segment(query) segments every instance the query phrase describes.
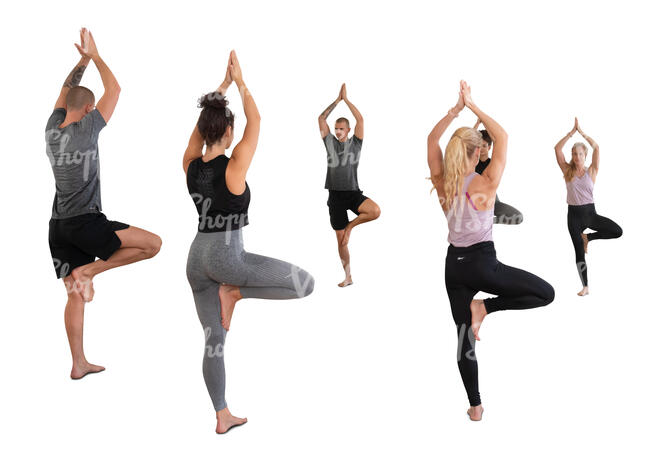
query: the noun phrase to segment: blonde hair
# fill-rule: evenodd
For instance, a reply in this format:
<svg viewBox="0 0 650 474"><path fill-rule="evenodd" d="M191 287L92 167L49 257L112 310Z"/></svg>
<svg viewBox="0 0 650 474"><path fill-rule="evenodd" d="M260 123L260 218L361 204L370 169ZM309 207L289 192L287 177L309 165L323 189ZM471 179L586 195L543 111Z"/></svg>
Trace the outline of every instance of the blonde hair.
<svg viewBox="0 0 650 474"><path fill-rule="evenodd" d="M575 163L573 159L573 151L577 148L582 148L585 154L585 158L587 156L588 150L587 146L581 142L576 142L572 147L572 158L569 163L569 165L564 173L564 177L567 182L570 182L574 177L577 170Z"/></svg>
<svg viewBox="0 0 650 474"><path fill-rule="evenodd" d="M481 147L482 141L482 134L477 130L470 127L461 127L454 132L445 150L443 162L443 182L445 198L445 205L442 206L447 210L451 209L452 202L457 206L461 199L456 199L461 193L468 165L469 158L473 155L476 149Z"/></svg>

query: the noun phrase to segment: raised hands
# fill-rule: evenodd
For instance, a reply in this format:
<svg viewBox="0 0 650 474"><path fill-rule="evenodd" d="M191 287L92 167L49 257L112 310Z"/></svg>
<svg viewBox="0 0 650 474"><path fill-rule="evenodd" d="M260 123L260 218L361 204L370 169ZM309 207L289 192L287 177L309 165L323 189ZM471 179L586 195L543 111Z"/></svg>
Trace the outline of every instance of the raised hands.
<svg viewBox="0 0 650 474"><path fill-rule="evenodd" d="M229 73L232 81L234 81L238 86L242 84L243 80L241 68L236 54L233 49L230 54L229 61Z"/></svg>
<svg viewBox="0 0 650 474"><path fill-rule="evenodd" d="M347 102L347 94L346 85L347 84L343 83L340 90L339 95L337 100L339 101L343 100L343 101Z"/></svg>
<svg viewBox="0 0 650 474"><path fill-rule="evenodd" d="M75 43L75 46L81 55L85 58L95 59L95 58L99 57L98 51L93 37L91 32L85 28L80 29L80 39L81 45Z"/></svg>
<svg viewBox="0 0 650 474"><path fill-rule="evenodd" d="M474 107L474 103L471 96L471 87L464 80L460 80L460 88L461 88L460 92L464 105L470 108Z"/></svg>

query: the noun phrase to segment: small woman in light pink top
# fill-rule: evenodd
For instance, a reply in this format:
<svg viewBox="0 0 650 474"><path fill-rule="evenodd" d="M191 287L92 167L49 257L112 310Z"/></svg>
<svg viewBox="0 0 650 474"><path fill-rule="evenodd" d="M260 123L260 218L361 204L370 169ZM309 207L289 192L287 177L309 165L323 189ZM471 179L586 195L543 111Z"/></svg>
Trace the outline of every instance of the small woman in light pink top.
<svg viewBox="0 0 650 474"><path fill-rule="evenodd" d="M567 201L568 207L567 224L574 248L576 257L576 264L583 287L578 296L584 296L589 293L585 255L588 249L588 242L599 239L611 239L621 237L622 233L621 227L613 221L596 213L593 195L593 190L600 163L599 145L590 137L584 134L580 127L576 117L573 129L555 145L556 159L563 173L567 189ZM577 130L593 149L591 165L585 168L585 162L587 155L587 146L581 142L576 142L572 148L572 159L567 164L562 148ZM584 232L588 227L596 232L585 234Z"/></svg>

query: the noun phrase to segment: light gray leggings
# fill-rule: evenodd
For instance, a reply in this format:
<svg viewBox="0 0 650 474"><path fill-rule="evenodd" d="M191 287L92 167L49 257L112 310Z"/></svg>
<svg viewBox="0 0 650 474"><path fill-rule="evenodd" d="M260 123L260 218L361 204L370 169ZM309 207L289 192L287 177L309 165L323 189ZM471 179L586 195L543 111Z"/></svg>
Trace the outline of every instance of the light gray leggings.
<svg viewBox="0 0 650 474"><path fill-rule="evenodd" d="M281 299L292 299L307 296L314 290L314 279L308 272L292 264L273 258L246 252L243 247L242 230L207 233L197 232L189 252L186 270L187 277L193 292L196 309L205 334L205 348L203 360L203 376L216 412L226 407L225 390L224 349L226 332L221 323L219 288L221 283L240 287L242 298Z"/></svg>

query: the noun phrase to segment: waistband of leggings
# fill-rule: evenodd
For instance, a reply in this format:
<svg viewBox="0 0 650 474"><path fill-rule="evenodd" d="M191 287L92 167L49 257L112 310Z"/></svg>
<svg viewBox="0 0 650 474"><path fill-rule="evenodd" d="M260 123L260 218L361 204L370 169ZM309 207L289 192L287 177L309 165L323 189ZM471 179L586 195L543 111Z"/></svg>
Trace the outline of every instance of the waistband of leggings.
<svg viewBox="0 0 650 474"><path fill-rule="evenodd" d="M579 205L568 205L568 211L576 213L594 210L595 208L595 204L593 203L587 203L589 204Z"/></svg>
<svg viewBox="0 0 650 474"><path fill-rule="evenodd" d="M483 252L495 252L494 241L486 241L484 242L480 242L467 247L454 247L451 243L448 247L448 255L457 255L474 253Z"/></svg>

